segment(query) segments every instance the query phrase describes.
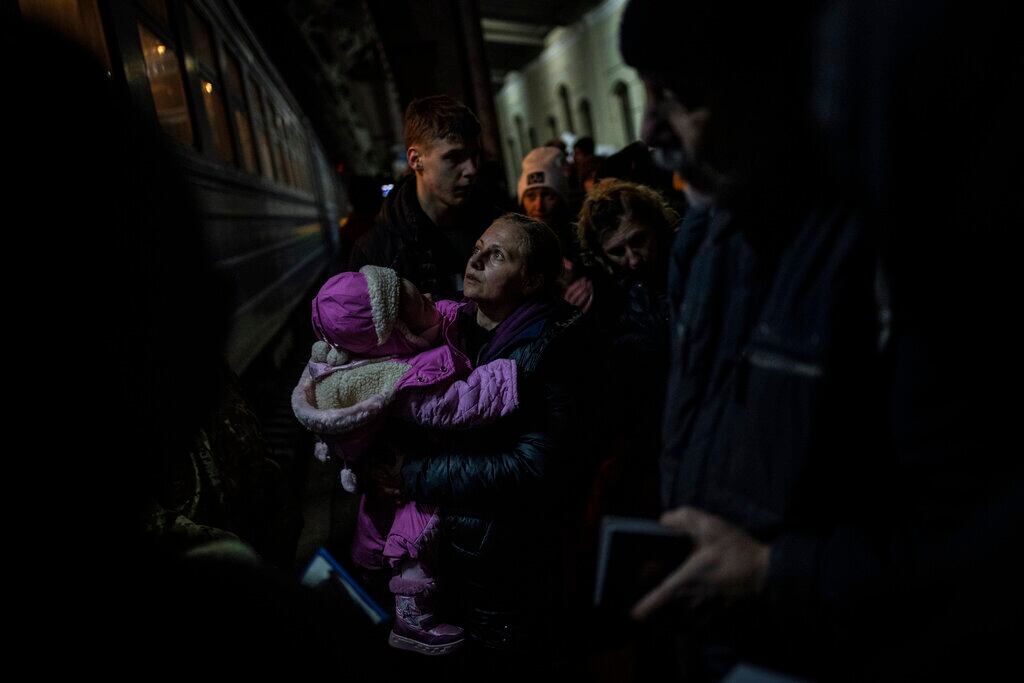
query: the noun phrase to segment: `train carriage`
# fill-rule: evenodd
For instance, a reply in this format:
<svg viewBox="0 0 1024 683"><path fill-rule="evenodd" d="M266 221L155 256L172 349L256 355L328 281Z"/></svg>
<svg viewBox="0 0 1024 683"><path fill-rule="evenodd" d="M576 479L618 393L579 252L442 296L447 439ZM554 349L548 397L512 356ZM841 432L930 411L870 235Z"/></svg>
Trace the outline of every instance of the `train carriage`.
<svg viewBox="0 0 1024 683"><path fill-rule="evenodd" d="M309 295L337 250L338 196L342 193L320 143L292 94L233 3L197 0L17 0L22 19L48 25L87 47L107 69L111 79L121 85L139 111L155 120L171 142L197 199L209 258L231 288L233 308L226 351L227 363L240 375L281 330L293 310Z"/></svg>

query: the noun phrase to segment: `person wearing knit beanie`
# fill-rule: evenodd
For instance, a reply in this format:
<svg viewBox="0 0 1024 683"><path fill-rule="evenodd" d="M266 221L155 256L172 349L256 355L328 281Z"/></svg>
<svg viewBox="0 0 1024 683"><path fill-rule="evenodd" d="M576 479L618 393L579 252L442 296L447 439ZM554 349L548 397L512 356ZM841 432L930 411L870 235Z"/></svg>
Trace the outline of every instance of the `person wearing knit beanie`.
<svg viewBox="0 0 1024 683"><path fill-rule="evenodd" d="M546 146L532 149L522 161L522 172L518 184L518 199L526 214L532 218L545 222L557 232L562 223L566 222L568 210L568 183L565 170L566 166L565 156L559 148Z"/></svg>
<svg viewBox="0 0 1024 683"><path fill-rule="evenodd" d="M545 146L531 150L522 161L522 172L518 185L518 196L523 213L546 224L558 236L567 273L572 272L572 267L579 257L579 247L576 239L568 197L568 182L566 157L558 147Z"/></svg>

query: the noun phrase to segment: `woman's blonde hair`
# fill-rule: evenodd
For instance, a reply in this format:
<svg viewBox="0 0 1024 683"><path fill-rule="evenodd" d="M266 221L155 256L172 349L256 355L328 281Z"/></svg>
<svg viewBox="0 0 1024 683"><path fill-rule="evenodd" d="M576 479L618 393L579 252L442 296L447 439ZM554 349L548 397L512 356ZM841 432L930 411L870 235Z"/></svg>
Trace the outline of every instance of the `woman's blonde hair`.
<svg viewBox="0 0 1024 683"><path fill-rule="evenodd" d="M595 185L587 195L579 215L577 228L579 241L582 247L598 256L603 256L601 241L602 236L617 229L624 218L649 226L660 241L666 242L679 217L658 192L646 186L613 178L608 178Z"/></svg>
<svg viewBox="0 0 1024 683"><path fill-rule="evenodd" d="M511 212L503 214L493 223L504 222L517 226L521 231L524 261L528 275L540 275L543 279L541 290L545 295L555 295L560 285L559 278L563 269L561 244L555 232L545 223L522 214Z"/></svg>

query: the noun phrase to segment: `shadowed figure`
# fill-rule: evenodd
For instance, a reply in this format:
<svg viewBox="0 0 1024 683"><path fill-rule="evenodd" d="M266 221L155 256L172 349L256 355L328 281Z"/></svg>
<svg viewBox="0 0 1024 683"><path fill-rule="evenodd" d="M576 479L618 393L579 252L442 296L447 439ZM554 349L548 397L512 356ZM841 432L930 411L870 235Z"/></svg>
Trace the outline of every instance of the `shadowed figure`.
<svg viewBox="0 0 1024 683"><path fill-rule="evenodd" d="M8 212L33 218L10 235L10 252L35 263L20 274L9 268L6 276L14 297L12 363L17 385L28 389L16 412L18 429L37 436L7 474L17 489L21 523L7 550L21 569L16 585L27 588L28 610L17 619L28 638L45 638L49 652L81 666L100 665L109 670L192 672L205 671L261 672L287 666L295 670L341 665L359 671L368 633L362 617L312 593L267 566L240 542L201 544L187 551L143 532L150 501L193 440L220 396L227 304L223 288L208 266L198 220L188 188L156 127L128 106L128 95L80 50L20 23L5 24L0 42L8 85L17 96L7 109L17 131L6 156L15 172Z"/></svg>

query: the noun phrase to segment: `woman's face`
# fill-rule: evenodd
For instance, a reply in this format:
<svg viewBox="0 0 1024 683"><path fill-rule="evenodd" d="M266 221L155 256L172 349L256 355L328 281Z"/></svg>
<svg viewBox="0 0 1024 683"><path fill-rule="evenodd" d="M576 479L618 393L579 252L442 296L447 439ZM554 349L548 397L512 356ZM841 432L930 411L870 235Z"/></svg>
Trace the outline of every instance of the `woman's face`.
<svg viewBox="0 0 1024 683"><path fill-rule="evenodd" d="M554 220L563 203L561 196L552 190L545 187L535 187L525 191L523 197L523 205L524 211L529 217L549 223Z"/></svg>
<svg viewBox="0 0 1024 683"><path fill-rule="evenodd" d="M615 230L605 233L601 238L601 246L605 256L617 270L644 276L657 263L657 241L655 233L649 226L631 220L625 215Z"/></svg>
<svg viewBox="0 0 1024 683"><path fill-rule="evenodd" d="M492 224L477 241L465 271L464 296L480 304L494 304L516 307L535 287L527 274L523 249L525 240L520 228L512 223L499 220Z"/></svg>

